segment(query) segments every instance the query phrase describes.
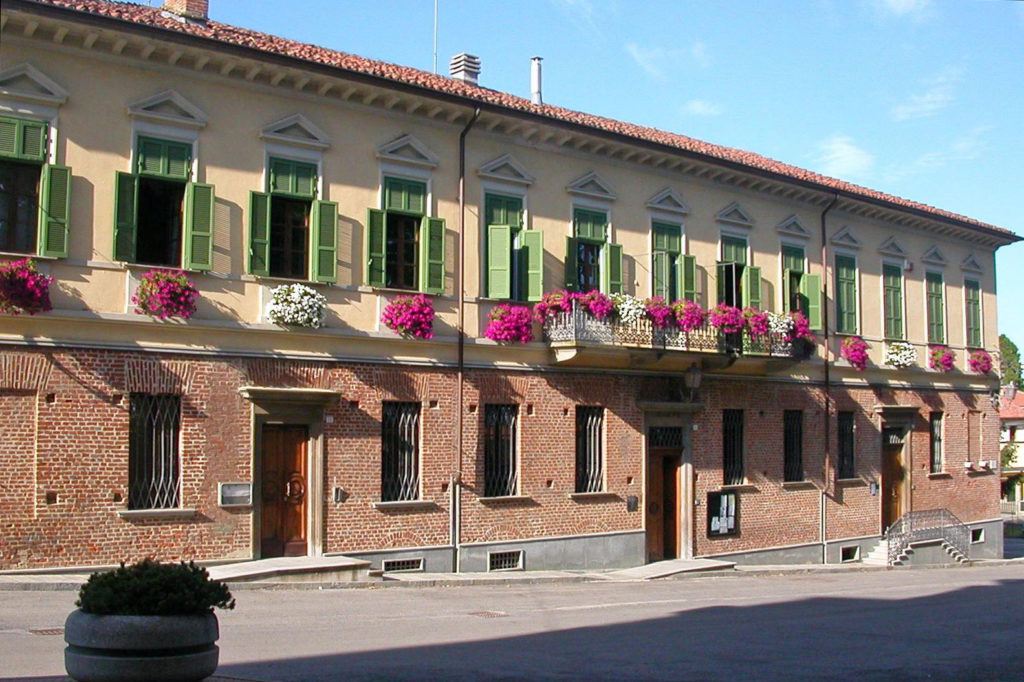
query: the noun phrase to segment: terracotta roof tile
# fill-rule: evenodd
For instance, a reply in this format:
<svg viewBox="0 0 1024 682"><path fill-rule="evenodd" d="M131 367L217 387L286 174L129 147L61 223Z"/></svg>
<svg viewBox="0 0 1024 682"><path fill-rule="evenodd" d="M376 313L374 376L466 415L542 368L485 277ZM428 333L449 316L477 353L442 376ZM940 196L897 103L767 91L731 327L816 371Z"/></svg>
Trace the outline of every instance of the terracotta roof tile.
<svg viewBox="0 0 1024 682"><path fill-rule="evenodd" d="M166 15L162 9L129 3L100 0L30 0L35 3L99 15L128 22L186 34L365 74L502 107L526 112L598 130L606 131L683 150L812 183L831 189L915 210L1013 236L1012 231L964 216L867 188L787 164L753 153L709 143L682 135L644 126L640 126L551 105L537 105L526 99L412 68L375 60L215 22L184 22Z"/></svg>
<svg viewBox="0 0 1024 682"><path fill-rule="evenodd" d="M1024 391L1017 390L1012 401L1007 400L1004 392L1000 410L1000 418L1003 420L1016 419L1024 419Z"/></svg>

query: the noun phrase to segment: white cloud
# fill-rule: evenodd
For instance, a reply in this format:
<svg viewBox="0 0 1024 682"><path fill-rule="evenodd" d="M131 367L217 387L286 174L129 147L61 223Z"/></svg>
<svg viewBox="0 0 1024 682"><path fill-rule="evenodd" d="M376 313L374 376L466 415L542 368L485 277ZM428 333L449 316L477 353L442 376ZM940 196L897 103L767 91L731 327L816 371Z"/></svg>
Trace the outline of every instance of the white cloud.
<svg viewBox="0 0 1024 682"><path fill-rule="evenodd" d="M854 144L853 140L848 136L836 134L824 140L818 145L819 155L817 161L820 172L826 175L849 180L867 175L874 164L874 158L872 154Z"/></svg>
<svg viewBox="0 0 1024 682"><path fill-rule="evenodd" d="M874 0L875 7L883 13L893 15L899 17L911 15L919 15L930 7L931 0Z"/></svg>
<svg viewBox="0 0 1024 682"><path fill-rule="evenodd" d="M990 125L978 125L959 137L952 140L946 147L923 154L906 165L890 168L886 173L886 179L890 181L903 179L911 176L934 171L955 163L972 160L980 157L986 146L985 135L994 128Z"/></svg>
<svg viewBox="0 0 1024 682"><path fill-rule="evenodd" d="M892 112L893 118L898 121L927 117L950 105L954 98L956 85L963 79L964 71L963 67L951 67L924 82L925 91L910 95L906 101L893 107Z"/></svg>
<svg viewBox="0 0 1024 682"><path fill-rule="evenodd" d="M705 68L711 64L706 43L697 40L689 49L677 48L649 47L632 42L626 43L625 49L637 65L653 78L664 81L667 77L666 67L670 69L682 60L689 58L700 67Z"/></svg>
<svg viewBox="0 0 1024 682"><path fill-rule="evenodd" d="M696 41L690 49L690 53L692 57L698 65L705 68L710 65L710 57L708 53L707 45L702 41Z"/></svg>
<svg viewBox="0 0 1024 682"><path fill-rule="evenodd" d="M575 24L577 28L586 31L600 34L595 18L595 11L591 0L554 0L555 4L560 7L567 16L571 22Z"/></svg>
<svg viewBox="0 0 1024 682"><path fill-rule="evenodd" d="M693 99L686 103L681 109L684 114L699 116L716 116L722 113L722 107L715 103L700 99Z"/></svg>
<svg viewBox="0 0 1024 682"><path fill-rule="evenodd" d="M664 56L661 50L643 47L631 42L626 44L626 49L637 65L653 78L662 79L665 77L663 72L660 66L660 62L664 61Z"/></svg>

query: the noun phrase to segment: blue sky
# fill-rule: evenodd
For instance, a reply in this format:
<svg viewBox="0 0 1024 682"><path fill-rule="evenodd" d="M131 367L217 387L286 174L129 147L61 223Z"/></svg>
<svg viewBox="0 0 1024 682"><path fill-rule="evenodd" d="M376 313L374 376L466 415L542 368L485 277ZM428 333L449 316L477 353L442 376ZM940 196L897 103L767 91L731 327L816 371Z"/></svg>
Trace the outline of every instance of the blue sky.
<svg viewBox="0 0 1024 682"><path fill-rule="evenodd" d="M529 97L529 57L544 56L544 97L548 103L677 132L722 145L736 147L1024 233L1024 2L1013 0L627 0L439 0L438 70L445 74L450 56L466 51L482 58L481 85ZM292 3L257 0L210 0L211 19L382 60L432 71L434 0L304 0ZM999 328L1024 349L1024 242L998 251Z"/></svg>

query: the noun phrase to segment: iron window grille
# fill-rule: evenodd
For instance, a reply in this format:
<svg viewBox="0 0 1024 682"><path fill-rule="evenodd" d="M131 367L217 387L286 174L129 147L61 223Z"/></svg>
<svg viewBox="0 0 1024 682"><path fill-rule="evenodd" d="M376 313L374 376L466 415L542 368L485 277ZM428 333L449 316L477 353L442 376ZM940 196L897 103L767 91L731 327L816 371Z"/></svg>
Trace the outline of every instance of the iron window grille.
<svg viewBox="0 0 1024 682"><path fill-rule="evenodd" d="M382 440L381 497L382 501L407 501L419 499L419 432L420 404L416 402L384 402L382 413Z"/></svg>
<svg viewBox="0 0 1024 682"><path fill-rule="evenodd" d="M516 494L517 481L516 433L517 427L518 405L486 405L484 417L485 431L485 450L484 493L486 497L512 496Z"/></svg>
<svg viewBox="0 0 1024 682"><path fill-rule="evenodd" d="M855 458L854 415L853 411L840 411L838 415L838 479L850 479L855 477Z"/></svg>
<svg viewBox="0 0 1024 682"><path fill-rule="evenodd" d="M943 425L943 413L939 412L932 412L929 419L931 440L930 443L930 473L939 473L943 471L944 462L943 451L942 429Z"/></svg>
<svg viewBox="0 0 1024 682"><path fill-rule="evenodd" d="M424 561L421 556L416 558L394 559L384 559L382 562L382 570L385 572L422 572L424 567Z"/></svg>
<svg viewBox="0 0 1024 682"><path fill-rule="evenodd" d="M684 446L684 432L682 427L652 427L649 429L648 442L650 448L674 448L682 450Z"/></svg>
<svg viewBox="0 0 1024 682"><path fill-rule="evenodd" d="M804 475L802 457L802 436L803 414L802 410L784 410L784 482L798 482L804 480Z"/></svg>
<svg viewBox="0 0 1024 682"><path fill-rule="evenodd" d="M740 485L744 483L743 439L743 410L723 410L723 459L724 481L726 485Z"/></svg>
<svg viewBox="0 0 1024 682"><path fill-rule="evenodd" d="M180 396L172 395L131 394L129 410L129 509L152 509L175 508L180 506L180 477L179 444L181 401Z"/></svg>
<svg viewBox="0 0 1024 682"><path fill-rule="evenodd" d="M603 485L603 466L602 437L604 408L599 406L577 406L576 411L576 493L601 492Z"/></svg>
<svg viewBox="0 0 1024 682"><path fill-rule="evenodd" d="M514 551L492 552L488 554L488 571L500 571L519 570L523 568L523 550L512 550Z"/></svg>

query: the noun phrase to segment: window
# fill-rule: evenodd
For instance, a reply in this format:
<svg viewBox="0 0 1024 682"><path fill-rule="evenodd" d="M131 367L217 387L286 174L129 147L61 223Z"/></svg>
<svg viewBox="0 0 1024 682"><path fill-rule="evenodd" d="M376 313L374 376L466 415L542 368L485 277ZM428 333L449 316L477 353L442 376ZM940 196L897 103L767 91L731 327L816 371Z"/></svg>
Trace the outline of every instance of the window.
<svg viewBox="0 0 1024 682"><path fill-rule="evenodd" d="M318 173L316 164L293 160L271 157L267 177L267 192L250 192L250 240L249 267L250 273L257 275L335 283L337 270L337 226L338 208L336 203L316 199L318 188Z"/></svg>
<svg viewBox="0 0 1024 682"><path fill-rule="evenodd" d="M717 266L717 278L718 302L731 306L742 307L748 306L761 308L761 268L747 265L747 240L741 237L721 236L722 259Z"/></svg>
<svg viewBox="0 0 1024 682"><path fill-rule="evenodd" d="M383 189L383 209L369 209L367 221L367 238L369 254L366 274L369 285L374 287L413 290L436 294L444 293L446 268L445 247L445 220L427 216L427 186L425 182L389 177L385 177Z"/></svg>
<svg viewBox="0 0 1024 682"><path fill-rule="evenodd" d="M744 483L743 424L744 420L743 410L734 410L728 409L723 411L723 468L725 485L740 485Z"/></svg>
<svg viewBox="0 0 1024 682"><path fill-rule="evenodd" d="M964 285L965 297L966 331L967 346L971 348L980 348L983 342L982 338L981 315L981 300L980 283L975 280L965 280Z"/></svg>
<svg viewBox="0 0 1024 682"><path fill-rule="evenodd" d="M838 416L838 469L837 474L839 479L850 479L855 477L854 411L839 411Z"/></svg>
<svg viewBox="0 0 1024 682"><path fill-rule="evenodd" d="M928 343L945 343L944 324L944 305L943 278L941 273L933 272L926 272L926 307L928 334Z"/></svg>
<svg viewBox="0 0 1024 682"><path fill-rule="evenodd" d="M902 268L896 265L883 264L883 291L884 325L885 338L891 340L900 340L904 339L903 320L903 293Z"/></svg>
<svg viewBox="0 0 1024 682"><path fill-rule="evenodd" d="M525 229L523 225L523 199L487 193L485 200L487 297L520 301L539 301L543 294L543 235L541 231Z"/></svg>
<svg viewBox="0 0 1024 682"><path fill-rule="evenodd" d="M606 212L576 208L573 213L573 236L567 238L566 279L566 288L572 291L584 292L599 289L605 293L622 293L622 249L620 245L608 242L608 218Z"/></svg>
<svg viewBox="0 0 1024 682"><path fill-rule="evenodd" d="M707 496L708 522L707 531L708 537L735 535L739 530L739 512L738 497L736 493L731 491L724 492L709 492Z"/></svg>
<svg viewBox="0 0 1024 682"><path fill-rule="evenodd" d="M390 501L407 501L419 499L419 432L420 404L416 402L384 402L382 412L382 464L381 471L382 481L381 500L385 502Z"/></svg>
<svg viewBox="0 0 1024 682"><path fill-rule="evenodd" d="M486 405L484 410L485 446L484 497L495 497L516 495L517 490L517 465L516 448L518 405Z"/></svg>
<svg viewBox="0 0 1024 682"><path fill-rule="evenodd" d="M783 310L787 312L802 312L807 318L811 329L820 329L822 324L821 315L821 275L806 273L806 255L803 247L783 244L781 251L783 270L782 288Z"/></svg>
<svg viewBox="0 0 1024 682"><path fill-rule="evenodd" d="M835 255L835 271L836 289L835 300L837 317L836 322L837 332L843 334L855 334L857 330L857 270L856 261L852 256Z"/></svg>
<svg viewBox="0 0 1024 682"><path fill-rule="evenodd" d="M659 296L668 301L683 299L696 302L696 258L682 253L682 227L678 225L654 222L652 228L653 253L652 258L652 291L654 296Z"/></svg>
<svg viewBox="0 0 1024 682"><path fill-rule="evenodd" d="M151 509L176 508L180 506L180 478L179 445L181 402L180 396L172 395L130 394L129 436L129 486L128 505L130 509Z"/></svg>
<svg viewBox="0 0 1024 682"><path fill-rule="evenodd" d="M943 413L939 412L932 412L929 417L930 435L930 473L941 473L944 469L943 444L942 445L943 431Z"/></svg>
<svg viewBox="0 0 1024 682"><path fill-rule="evenodd" d="M597 406L576 406L576 481L575 492L580 493L600 492L603 488L603 462L602 439L604 408Z"/></svg>
<svg viewBox="0 0 1024 682"><path fill-rule="evenodd" d="M49 126L44 122L4 116L0 116L0 251L58 257L67 257L71 168L46 163L48 158Z"/></svg>
<svg viewBox="0 0 1024 682"><path fill-rule="evenodd" d="M803 414L802 410L784 410L784 482L798 482L804 480L804 475L802 457L802 436Z"/></svg>

